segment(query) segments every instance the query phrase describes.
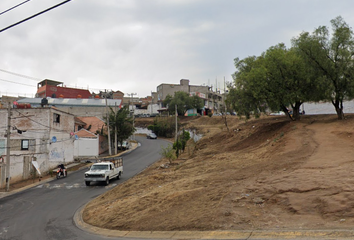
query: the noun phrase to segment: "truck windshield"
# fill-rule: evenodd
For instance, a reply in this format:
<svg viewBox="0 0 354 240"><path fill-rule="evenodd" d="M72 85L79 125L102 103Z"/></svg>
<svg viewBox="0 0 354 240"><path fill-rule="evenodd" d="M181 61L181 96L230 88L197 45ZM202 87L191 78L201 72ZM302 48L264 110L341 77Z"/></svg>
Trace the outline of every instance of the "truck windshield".
<svg viewBox="0 0 354 240"><path fill-rule="evenodd" d="M108 170L109 169L109 165L92 165L91 170Z"/></svg>

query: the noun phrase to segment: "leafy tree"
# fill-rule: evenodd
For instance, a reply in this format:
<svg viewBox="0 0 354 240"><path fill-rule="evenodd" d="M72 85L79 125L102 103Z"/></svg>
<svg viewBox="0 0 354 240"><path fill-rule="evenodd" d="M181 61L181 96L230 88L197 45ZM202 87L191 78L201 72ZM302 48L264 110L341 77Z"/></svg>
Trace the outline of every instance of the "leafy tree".
<svg viewBox="0 0 354 240"><path fill-rule="evenodd" d="M149 125L148 128L148 129L153 131L157 136L167 137L171 137L174 135L175 131L175 126L176 126L174 118L164 117L155 117L154 120L153 125Z"/></svg>
<svg viewBox="0 0 354 240"><path fill-rule="evenodd" d="M298 37L291 40L293 44L301 53L306 59L308 64L310 64L318 73L318 79L322 85L327 87L318 97L323 100L332 102L337 114L339 120L344 118L343 105L343 100L348 99L353 99L354 95L354 61L353 57L354 53L354 47L353 32L346 22L340 16L332 20L331 19L332 31L332 36L330 39L328 27L322 26L318 27L312 34L304 32Z"/></svg>
<svg viewBox="0 0 354 240"><path fill-rule="evenodd" d="M178 91L177 93L176 91L173 97L171 95L167 95L163 103L164 103L165 106L168 106L168 109L170 114L174 114L175 112L175 106L177 106L177 113L182 116L185 114L188 109L199 109L203 108L204 104L203 105L203 100L197 96L191 96L190 97L188 93L182 91Z"/></svg>
<svg viewBox="0 0 354 240"><path fill-rule="evenodd" d="M246 119L249 119L252 112L256 117L259 117L259 113L262 111L261 106L263 106L265 102L265 97L258 94L255 94L254 90L255 84L257 88L256 78L260 77L260 74L256 74L256 70L259 72L262 68L262 57L251 56L241 60L238 57L234 60L237 71L232 75L234 80L234 88L231 84L229 87L229 93L226 98L226 104L230 106L236 111L239 116L246 116Z"/></svg>
<svg viewBox="0 0 354 240"><path fill-rule="evenodd" d="M299 119L300 106L306 101L314 100L315 93L319 90L320 85L316 81L317 77L309 66L304 61L302 56L298 52L296 48L287 49L284 44L279 44L268 49L264 55L264 63L267 70L267 86L264 86L267 92L266 94L267 98L267 103L270 109L274 110L281 109L291 118L296 120ZM293 110L293 114L291 117L286 106L291 106Z"/></svg>
<svg viewBox="0 0 354 240"><path fill-rule="evenodd" d="M134 133L135 129L133 126L133 120L131 116L130 117L129 109L125 106L123 107L117 111L115 111L110 107L109 117L110 131L111 136L115 136L115 143L119 142L121 144ZM115 149L117 148L117 144L115 144ZM107 120L106 117L105 120Z"/></svg>
<svg viewBox="0 0 354 240"><path fill-rule="evenodd" d="M261 112L265 112L268 108L277 111L280 109L286 113L290 118L299 119L299 112L301 104L305 101L311 99L314 92L317 88L314 79L314 75L311 69L304 63L301 56L295 48L287 49L283 43L271 47L259 57L249 57L242 60L235 59L235 65L237 69L234 75L234 88L231 88L227 100L227 104L233 106L238 115L244 115L248 119L252 112L257 118ZM287 105L293 108L294 115L292 117L288 112Z"/></svg>
<svg viewBox="0 0 354 240"><path fill-rule="evenodd" d="M181 150L184 152L187 142L190 138L190 134L187 130L186 132L183 128L182 136L181 134L174 143L172 148L176 150L176 153L177 159L180 154L179 154Z"/></svg>

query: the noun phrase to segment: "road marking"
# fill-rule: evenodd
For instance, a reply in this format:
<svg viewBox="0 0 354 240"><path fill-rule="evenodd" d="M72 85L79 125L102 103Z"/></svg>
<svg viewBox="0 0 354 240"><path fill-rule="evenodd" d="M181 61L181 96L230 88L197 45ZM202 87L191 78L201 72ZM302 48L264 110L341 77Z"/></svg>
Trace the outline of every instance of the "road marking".
<svg viewBox="0 0 354 240"><path fill-rule="evenodd" d="M45 184L39 185L34 188L39 188L56 189L75 189L79 188L94 187L102 187L102 183L101 185L97 185L87 186L83 183L76 183L69 185L65 183L61 184L53 184L47 183ZM110 184L104 187L107 189L113 188L114 187L118 185L119 184L113 183Z"/></svg>

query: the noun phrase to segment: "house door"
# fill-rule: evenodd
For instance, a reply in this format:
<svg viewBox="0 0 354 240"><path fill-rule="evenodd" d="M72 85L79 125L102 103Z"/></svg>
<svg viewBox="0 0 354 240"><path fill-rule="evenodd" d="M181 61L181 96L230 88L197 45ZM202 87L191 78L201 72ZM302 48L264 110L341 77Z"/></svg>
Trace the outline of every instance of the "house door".
<svg viewBox="0 0 354 240"><path fill-rule="evenodd" d="M23 161L23 179L27 179L30 178L31 168L30 156L24 156Z"/></svg>

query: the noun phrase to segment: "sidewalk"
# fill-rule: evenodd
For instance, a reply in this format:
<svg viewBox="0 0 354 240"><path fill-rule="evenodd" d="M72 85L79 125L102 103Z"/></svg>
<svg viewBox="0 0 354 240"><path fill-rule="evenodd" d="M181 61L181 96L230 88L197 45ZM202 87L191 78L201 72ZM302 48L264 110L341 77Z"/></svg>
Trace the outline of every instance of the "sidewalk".
<svg viewBox="0 0 354 240"><path fill-rule="evenodd" d="M39 185L46 183L55 179L55 175L54 177L50 177L40 181L37 181L33 183L27 185L21 188L11 190L11 188L9 192L0 192L0 199L14 194ZM134 150L138 147L138 143L131 142L132 146L129 150L127 150L122 152L116 155L118 156L130 152ZM81 162L74 162L64 166L67 168L68 172L70 172L70 168L71 169L83 163ZM95 158L89 160L94 160L103 158L102 156L98 158Z"/></svg>
<svg viewBox="0 0 354 240"><path fill-rule="evenodd" d="M55 179L55 176L51 177L50 177L43 180L37 181L33 183L27 185L21 188L19 188L11 190L11 187L9 192L0 192L0 199L5 197L8 196L12 195L18 192L20 192L33 187L46 183ZM71 163L65 166L68 170L69 172L71 167L72 168L76 167L76 166L81 164L81 162L73 162L75 163Z"/></svg>

